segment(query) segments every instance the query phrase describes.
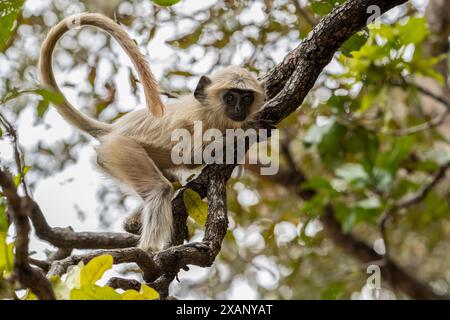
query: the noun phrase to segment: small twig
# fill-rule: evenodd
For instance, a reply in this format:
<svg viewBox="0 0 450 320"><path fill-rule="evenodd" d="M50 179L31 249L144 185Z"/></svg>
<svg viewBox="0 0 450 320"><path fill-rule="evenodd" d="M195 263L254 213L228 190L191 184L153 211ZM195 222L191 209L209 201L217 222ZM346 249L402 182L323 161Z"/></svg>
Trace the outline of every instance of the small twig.
<svg viewBox="0 0 450 320"><path fill-rule="evenodd" d="M18 136L17 132L12 124L0 113L0 124L2 124L11 138L12 140L14 155L15 161L17 168L17 172L20 176L20 181L22 185L25 194L29 199L30 195L25 179L25 167L23 158L23 154L21 151L18 141Z"/></svg>
<svg viewBox="0 0 450 320"><path fill-rule="evenodd" d="M446 98L442 96L436 94L432 92L426 88L414 83L409 82L405 79L403 77L401 82L393 82L392 85L398 87L405 88L409 86L416 88L420 92L425 95L433 99L443 105L447 110L440 115L434 118L430 121L419 125L414 127L399 130L394 134L400 136L413 134L428 130L432 128L443 124L447 118L450 113L450 101Z"/></svg>
<svg viewBox="0 0 450 320"><path fill-rule="evenodd" d="M437 116L431 120L422 124L412 127L397 130L394 134L398 136L402 136L409 135L419 133L439 126L442 125L450 114L450 110L446 110L445 112Z"/></svg>
<svg viewBox="0 0 450 320"><path fill-rule="evenodd" d="M440 166L434 175L432 180L413 195L405 198L390 206L383 214L380 219L379 225L381 234L383 239L386 251L386 256L388 256L389 252L388 248L387 229L386 229L388 221L393 219L397 214L399 210L405 209L418 203L422 202L431 191L445 176L446 171L450 168L450 161Z"/></svg>
<svg viewBox="0 0 450 320"><path fill-rule="evenodd" d="M111 277L113 278L109 279L106 285L115 289L132 290L134 290L139 291L141 287L141 283L139 281L132 279L128 279L116 277Z"/></svg>

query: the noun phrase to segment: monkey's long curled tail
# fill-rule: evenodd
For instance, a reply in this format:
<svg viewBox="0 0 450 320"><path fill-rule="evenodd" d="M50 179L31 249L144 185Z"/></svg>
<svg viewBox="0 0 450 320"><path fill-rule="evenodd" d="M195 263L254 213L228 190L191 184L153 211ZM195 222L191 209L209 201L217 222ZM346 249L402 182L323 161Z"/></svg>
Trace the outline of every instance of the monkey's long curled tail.
<svg viewBox="0 0 450 320"><path fill-rule="evenodd" d="M156 80L145 58L140 52L138 46L118 24L109 18L100 14L86 13L71 16L64 19L51 29L44 42L41 49L39 65L42 80L44 84L50 87L58 93L62 94L60 89L57 84L54 75L52 65L52 55L57 42L66 32L75 27L80 26L95 26L107 32L115 38L131 59L138 73L140 81L143 86L147 105L150 112L155 116L160 118L163 114L164 108L159 95L159 88ZM64 97L64 102L56 106L59 113L71 124L94 137L98 137L111 132L112 125L100 122L85 115L79 111Z"/></svg>

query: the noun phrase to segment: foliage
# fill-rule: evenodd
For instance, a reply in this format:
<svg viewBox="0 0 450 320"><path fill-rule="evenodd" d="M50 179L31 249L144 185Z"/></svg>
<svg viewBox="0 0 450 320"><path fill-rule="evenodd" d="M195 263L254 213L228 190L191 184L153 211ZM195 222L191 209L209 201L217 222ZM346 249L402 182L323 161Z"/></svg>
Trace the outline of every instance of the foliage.
<svg viewBox="0 0 450 320"><path fill-rule="evenodd" d="M0 52L3 51L14 32L17 24L16 20L19 14L23 4L25 0L2 0L0 3Z"/></svg>

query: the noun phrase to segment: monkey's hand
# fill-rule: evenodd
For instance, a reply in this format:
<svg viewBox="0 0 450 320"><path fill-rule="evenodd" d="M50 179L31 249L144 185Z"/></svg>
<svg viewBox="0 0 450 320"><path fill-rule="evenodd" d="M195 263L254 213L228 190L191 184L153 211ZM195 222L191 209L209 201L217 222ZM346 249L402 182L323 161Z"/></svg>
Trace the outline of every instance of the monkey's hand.
<svg viewBox="0 0 450 320"><path fill-rule="evenodd" d="M250 118L244 122L243 126L243 130L252 129L259 131L261 129L266 129L267 131L267 137L271 137L272 132L271 131L271 130L276 129L276 125L272 120L262 119ZM259 143L259 138L258 141Z"/></svg>

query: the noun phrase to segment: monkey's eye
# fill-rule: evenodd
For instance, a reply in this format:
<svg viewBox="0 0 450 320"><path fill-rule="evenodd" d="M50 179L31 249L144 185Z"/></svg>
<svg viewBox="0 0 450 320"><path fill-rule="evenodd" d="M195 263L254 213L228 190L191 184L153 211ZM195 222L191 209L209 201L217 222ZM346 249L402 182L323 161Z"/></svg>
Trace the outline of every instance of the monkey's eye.
<svg viewBox="0 0 450 320"><path fill-rule="evenodd" d="M225 103L230 106L234 105L236 101L235 97L232 93L228 92L223 96L223 98Z"/></svg>
<svg viewBox="0 0 450 320"><path fill-rule="evenodd" d="M253 101L253 96L249 95L245 95L244 97L243 95L242 102L246 105L250 105Z"/></svg>

